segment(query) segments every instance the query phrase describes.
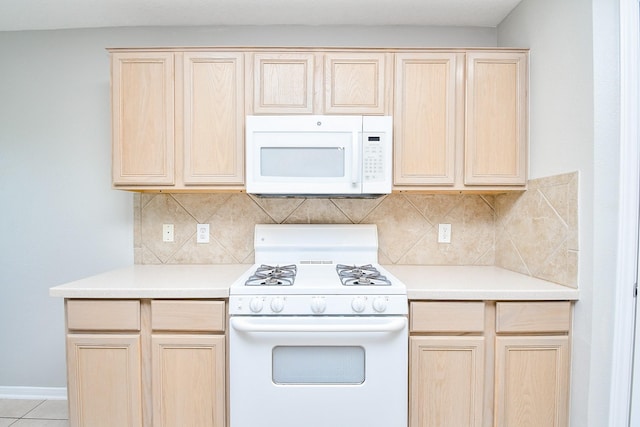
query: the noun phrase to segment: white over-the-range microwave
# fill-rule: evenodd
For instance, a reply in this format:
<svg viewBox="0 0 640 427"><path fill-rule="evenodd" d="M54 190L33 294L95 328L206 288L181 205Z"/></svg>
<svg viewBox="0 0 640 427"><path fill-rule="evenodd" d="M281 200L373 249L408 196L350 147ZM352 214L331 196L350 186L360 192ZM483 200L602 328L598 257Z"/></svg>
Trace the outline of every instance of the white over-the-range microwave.
<svg viewBox="0 0 640 427"><path fill-rule="evenodd" d="M390 193L392 188L392 118L388 116L246 116L246 188L248 193L269 196L376 196Z"/></svg>

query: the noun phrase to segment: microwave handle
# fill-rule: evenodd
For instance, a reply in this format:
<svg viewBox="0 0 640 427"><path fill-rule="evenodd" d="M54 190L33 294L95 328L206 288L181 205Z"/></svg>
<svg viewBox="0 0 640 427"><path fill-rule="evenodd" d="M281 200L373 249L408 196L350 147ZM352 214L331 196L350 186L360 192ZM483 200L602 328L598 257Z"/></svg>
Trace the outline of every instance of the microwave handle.
<svg viewBox="0 0 640 427"><path fill-rule="evenodd" d="M352 184L358 184L360 181L361 173L360 169L362 162L360 157L361 155L359 148L359 143L360 133L356 131L352 133L352 166L351 170L352 176Z"/></svg>

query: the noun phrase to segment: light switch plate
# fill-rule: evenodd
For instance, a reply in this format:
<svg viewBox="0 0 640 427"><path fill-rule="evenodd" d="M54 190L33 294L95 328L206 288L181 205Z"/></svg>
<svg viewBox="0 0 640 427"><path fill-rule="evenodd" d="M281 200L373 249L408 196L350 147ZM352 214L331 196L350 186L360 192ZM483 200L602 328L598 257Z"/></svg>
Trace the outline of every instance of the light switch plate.
<svg viewBox="0 0 640 427"><path fill-rule="evenodd" d="M451 224L439 224L438 227L438 243L451 243Z"/></svg>
<svg viewBox="0 0 640 427"><path fill-rule="evenodd" d="M209 235L210 225L208 224L197 224L197 234L196 232L197 243L209 243Z"/></svg>

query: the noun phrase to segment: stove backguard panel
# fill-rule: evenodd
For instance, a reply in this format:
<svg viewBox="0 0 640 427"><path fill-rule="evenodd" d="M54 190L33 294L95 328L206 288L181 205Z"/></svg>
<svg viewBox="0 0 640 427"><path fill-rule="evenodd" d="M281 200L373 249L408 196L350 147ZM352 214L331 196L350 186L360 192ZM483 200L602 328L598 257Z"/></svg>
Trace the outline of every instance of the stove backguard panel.
<svg viewBox="0 0 640 427"><path fill-rule="evenodd" d="M134 198L134 251L136 264L181 264L254 263L253 236L255 223L360 223L377 225L379 238L379 263L385 264L464 265L494 265L573 287L577 287L578 245L578 172L545 178L531 180L527 192L490 195L393 194L375 199L266 198L234 193L200 194L135 193ZM198 223L210 223L210 244L196 244L196 227ZM438 223L452 224L451 244L437 243ZM162 224L174 224L174 243L162 242Z"/></svg>

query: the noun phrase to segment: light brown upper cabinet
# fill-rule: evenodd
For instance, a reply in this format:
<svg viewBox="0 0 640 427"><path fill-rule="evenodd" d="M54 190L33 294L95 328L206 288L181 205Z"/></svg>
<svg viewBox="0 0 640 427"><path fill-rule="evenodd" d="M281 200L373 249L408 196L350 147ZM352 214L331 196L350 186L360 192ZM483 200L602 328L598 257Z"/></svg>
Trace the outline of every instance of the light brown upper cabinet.
<svg viewBox="0 0 640 427"><path fill-rule="evenodd" d="M112 52L113 169L113 183L116 188L134 190L162 190L243 189L244 174L244 54L236 52L181 51L148 51L125 50Z"/></svg>
<svg viewBox="0 0 640 427"><path fill-rule="evenodd" d="M388 80L392 74L388 68L391 64L390 54L385 52L315 52L260 52L252 54L253 74L248 80L253 86L250 114L388 114L391 85Z"/></svg>
<svg viewBox="0 0 640 427"><path fill-rule="evenodd" d="M525 185L527 177L527 136L528 132L527 107L527 55L521 52L468 52L466 56L467 68L466 104L465 169L465 185Z"/></svg>
<svg viewBox="0 0 640 427"><path fill-rule="evenodd" d="M244 102L243 53L187 52L183 54L184 74L183 112L184 186L198 185L235 184L242 185L244 181Z"/></svg>
<svg viewBox="0 0 640 427"><path fill-rule="evenodd" d="M463 119L459 106L462 100L462 67L464 63L464 53L402 53L396 54L394 128L394 182L395 186L406 185L437 185L454 186L455 180L457 138L461 136L458 128Z"/></svg>
<svg viewBox="0 0 640 427"><path fill-rule="evenodd" d="M253 114L313 114L315 53L254 53L253 58Z"/></svg>
<svg viewBox="0 0 640 427"><path fill-rule="evenodd" d="M523 51L470 50L466 51L398 52L395 58L394 113L394 189L404 191L420 190L427 191L491 191L522 190L526 189L528 120L527 101L527 53Z"/></svg>
<svg viewBox="0 0 640 427"><path fill-rule="evenodd" d="M391 85L387 83L387 76L392 74L386 71L388 54L384 53L359 53L355 52L343 53L332 52L324 55L324 114L385 114L386 110L385 101L391 97L386 92Z"/></svg>
<svg viewBox="0 0 640 427"><path fill-rule="evenodd" d="M111 54L112 136L113 140L112 155L112 176L114 185L173 185L175 181L174 124L174 66L173 53L161 52L125 52Z"/></svg>

